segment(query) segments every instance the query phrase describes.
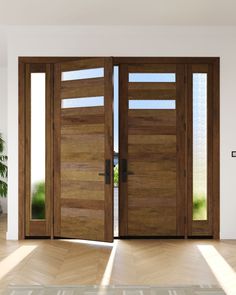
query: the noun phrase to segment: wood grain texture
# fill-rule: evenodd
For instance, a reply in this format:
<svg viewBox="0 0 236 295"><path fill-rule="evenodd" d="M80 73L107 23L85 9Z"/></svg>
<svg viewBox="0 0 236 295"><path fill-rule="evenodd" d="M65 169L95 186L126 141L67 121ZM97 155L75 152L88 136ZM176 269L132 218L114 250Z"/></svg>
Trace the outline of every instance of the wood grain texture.
<svg viewBox="0 0 236 295"><path fill-rule="evenodd" d="M187 196L186 191L186 133L186 111L185 74L185 69L184 65L177 65L176 74L176 91L177 89L176 97L176 140L177 138L176 147L176 201L176 220L177 228L176 228L178 236L184 236L186 233L186 225L187 213L186 200Z"/></svg>
<svg viewBox="0 0 236 295"><path fill-rule="evenodd" d="M92 79L85 79L69 81L62 81L61 84L61 99L73 98L92 97L100 96L104 96L104 78L94 78Z"/></svg>
<svg viewBox="0 0 236 295"><path fill-rule="evenodd" d="M6 288L10 285L23 286L41 285L48 286L58 285L62 286L75 285L100 285L105 282L103 279L113 247L115 246L116 250L112 268L108 282L109 285L144 285L148 287L158 284L163 285L199 285L218 284L218 282L209 266L203 257L197 246L203 244L203 240L158 240L154 239L150 240L116 240L115 245L93 245L86 243L79 243L79 241L63 240L41 240L5 241L6 223L4 225L3 214L0 218L0 237L1 241L0 246L0 254L3 261L16 251L22 251L22 247L35 245L37 247L26 258L22 260L1 279L0 284L0 291ZM236 248L236 241L216 241L204 239L204 245L210 248L215 248L219 254L224 257L225 261L234 269L236 268L235 254ZM235 284L235 279L230 275L225 274L224 279L230 284ZM2 235L5 239L1 239Z"/></svg>
<svg viewBox="0 0 236 295"><path fill-rule="evenodd" d="M127 182L123 182L121 175L124 168L123 166L124 164L123 160L127 159L128 155L128 96L128 69L127 65L120 65L119 70L119 172L120 175L119 180L119 236L127 236L128 226L128 200L127 195L128 191Z"/></svg>
<svg viewBox="0 0 236 295"><path fill-rule="evenodd" d="M113 134L114 130L113 125L113 58L106 58L104 61L104 108L105 116L104 114L105 128L105 161L110 161L109 173L110 175L110 183L105 185L105 193L104 216L104 224L105 222L104 231L104 240L108 242L113 242L114 226L114 208L113 204L114 200L114 192L113 161L114 157L113 152L114 147L113 146ZM104 171L106 168L104 166Z"/></svg>
<svg viewBox="0 0 236 295"><path fill-rule="evenodd" d="M121 104L122 112L119 117L126 123L119 123L122 128L120 131L123 136L120 145L120 152L124 154L128 161L128 180L127 184L121 182L121 189L125 191L125 196L120 196L127 200L125 204L127 208L121 208L121 211L126 211L127 219L127 229L124 235L129 236L184 236L185 232L185 227L184 223L185 217L185 133L185 90L184 79L185 69L184 65L174 64L138 64L126 65L122 63L122 67L127 67L127 70L121 74L121 81L127 85L128 90L121 88L121 92L122 104L126 106L129 99L154 99L158 100L163 99L172 99L176 100L176 109L163 110L159 109L132 109L125 111ZM137 73L176 73L176 82L128 82L128 72ZM127 141L124 140L125 133L127 133ZM126 185L127 189L123 189Z"/></svg>
<svg viewBox="0 0 236 295"><path fill-rule="evenodd" d="M104 67L105 60L108 58L101 57L95 58L97 57L81 57L83 58L78 58L74 60L69 61L61 62L61 71L72 71L95 68Z"/></svg>
<svg viewBox="0 0 236 295"><path fill-rule="evenodd" d="M131 91L135 91L133 90L139 91L143 91L143 90L147 91L151 91L156 90L154 91L165 90L175 90L176 88L176 83L172 82L129 82L128 85L128 90Z"/></svg>
<svg viewBox="0 0 236 295"><path fill-rule="evenodd" d="M60 96L61 74L61 68L60 64L55 64L54 69L54 135L54 156L53 160L54 180L54 208L53 212L54 218L54 236L60 236L61 220L60 208L61 204L60 205L61 183L61 100Z"/></svg>
<svg viewBox="0 0 236 295"><path fill-rule="evenodd" d="M105 171L105 167L104 163L107 158L111 161L110 172L112 176L113 146L113 136L112 117L113 95L112 75L113 71L111 58L106 59L96 59L95 62L86 60L82 61L65 63L57 65L56 79L58 82L56 91L57 95L56 101L60 120L58 120L57 131L60 135L60 148L57 152L60 164L56 168L60 172L56 172L57 176L57 181L60 187L56 195L56 224L59 220L59 225L56 225L57 230L56 235L60 237L78 238L105 241L113 241L113 188L112 184L104 184L104 177L98 174ZM65 70L69 71L95 67L98 65L104 67L104 78L92 79L84 79L72 81L61 81L61 72ZM73 97L87 97L104 95L104 106L100 106L75 108L69 108L61 109L61 99Z"/></svg>
<svg viewBox="0 0 236 295"><path fill-rule="evenodd" d="M128 137L128 186L126 199L128 199L127 209L128 213L128 225L127 236L177 236L176 201L176 168L177 159L176 116L177 110L145 109L128 109L128 121L127 127ZM165 94L172 90L176 99L176 83L154 82L137 82L139 83L132 82L128 84L128 94L126 100L136 92L140 92L140 100L144 92L145 99L153 98L161 98L160 91ZM143 71L148 73L148 67L146 64ZM142 72L141 65L138 72ZM177 65L172 65L175 70ZM154 66L149 71L153 72Z"/></svg>
<svg viewBox="0 0 236 295"><path fill-rule="evenodd" d="M174 89L164 89L156 90L150 89L152 90L142 89L133 89L129 90L128 98L130 99L137 100L175 100L176 98L176 90Z"/></svg>
<svg viewBox="0 0 236 295"><path fill-rule="evenodd" d="M212 222L214 239L219 237L219 58L207 58L161 57L115 57L113 60L115 64L120 66L120 72L128 63L129 72L145 73L162 72L170 73L176 71L178 65L185 65L185 69L189 65L194 65L195 69L202 72L206 72L207 65L212 65L213 69L212 76L212 114L213 125L212 136L213 144L212 157L213 161L212 172ZM25 196L26 186L28 174L25 168L25 158L28 152L24 146L26 141L25 123L26 121L26 109L25 98L26 94L25 79L25 65L29 63L31 71L38 71L43 68L45 64L49 64L53 65L58 62L63 63L63 70L77 70L78 66L74 62L79 62L82 68L90 68L91 64L95 67L102 67L104 64L104 58L94 58L56 57L20 57L19 60L19 156L19 238L24 238L24 225L25 223L27 202ZM101 134L105 127L103 123L99 124L89 124L79 125L67 125L66 128L62 127L59 135L54 130L54 146L57 152L59 148L57 145L61 135L77 134L83 136L89 134ZM177 100L178 88L170 90L138 90L140 91L130 90L127 96L131 99L169 99L169 97ZM68 190L68 198L74 198L72 190L79 190L81 199L85 198L86 194L91 198L98 199L102 199L100 188L95 192L91 187L87 181L81 181L79 185L74 182L71 189L67 186L64 191ZM158 142L157 135L155 128L150 128L149 133L144 126L144 131L133 130L133 134L129 136L134 138L129 143L142 142L141 138L149 137L150 144L155 144ZM89 155L82 152L71 155L71 159L75 159L79 156L81 163L80 168L86 166L87 157L91 163L91 169L96 169L95 154ZM185 75L185 93L190 93L189 89L191 81L189 80L188 75ZM144 161L149 161L149 166L154 161L158 161L164 157L161 154L151 159L147 157ZM171 127L169 130L169 135L175 136L177 130ZM136 191L133 196L135 201L135 197L139 193L142 200L144 194ZM191 195L186 201L191 211ZM190 212L187 219L190 225L193 216ZM57 125L58 116L54 113L54 124ZM188 138L185 145L190 149L191 143ZM174 169L171 161L165 166ZM126 129L124 128L121 138L125 138ZM124 108L120 105L120 110L125 111L127 104L125 103ZM54 191L58 190L57 182L55 180ZM186 173L189 176L191 172L188 165ZM159 136L161 136L163 131L160 127ZM101 183L100 181L96 185L97 189ZM153 194L153 189L147 193ZM188 122L187 120L187 129L189 134ZM54 161L58 159L54 154ZM136 162L129 161L130 165ZM188 180L188 192L190 191L189 184ZM101 152L97 157L102 157ZM149 169L155 169L151 165ZM187 112L189 115L189 105ZM197 223L196 228L200 227ZM120 126L124 127L127 122L125 124ZM150 199L153 204L154 200ZM123 85L127 82L123 81ZM145 131L145 135L141 134ZM179 114L176 114L177 119ZM71 63L66 62L71 61Z"/></svg>
<svg viewBox="0 0 236 295"><path fill-rule="evenodd" d="M213 78L212 76L213 82L213 104L212 108L213 118L213 159L212 157L213 163L213 187L212 191L213 201L212 200L213 206L213 236L216 240L220 238L220 60L219 58L214 61L213 66Z"/></svg>
<svg viewBox="0 0 236 295"><path fill-rule="evenodd" d="M131 73L176 73L176 64L172 63L172 64L151 63L152 64L133 64L128 66L128 72Z"/></svg>
<svg viewBox="0 0 236 295"><path fill-rule="evenodd" d="M60 174L61 180L60 210L61 218L60 236L73 238L74 237L86 239L104 240L105 236L104 224L104 201L105 197L104 178L98 175L99 171L104 171L105 141L104 133L95 133L90 135L84 134L83 136L75 134L71 134L61 135L61 170ZM61 125L65 134L67 126L86 125L92 124L94 125L104 123L104 107L94 107L92 108L86 108L64 109L61 112ZM95 187L102 197L101 201L92 199L95 194L89 195L89 187ZM84 185L86 181L87 185L86 190L88 194L84 200L85 194L82 194L83 198L79 199L81 190L77 191L79 184ZM97 210L103 212L98 218L94 218ZM100 202L99 207L96 205ZM69 197L73 194L73 198ZM71 189L67 190L68 186Z"/></svg>

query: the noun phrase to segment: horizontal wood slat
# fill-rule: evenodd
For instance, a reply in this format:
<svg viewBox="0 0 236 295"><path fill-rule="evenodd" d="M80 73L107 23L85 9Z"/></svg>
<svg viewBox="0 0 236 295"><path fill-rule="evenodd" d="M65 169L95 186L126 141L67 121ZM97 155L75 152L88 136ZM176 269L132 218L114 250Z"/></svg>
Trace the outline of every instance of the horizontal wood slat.
<svg viewBox="0 0 236 295"><path fill-rule="evenodd" d="M104 124L104 107L95 107L91 108L82 108L66 109L62 109L61 112L61 123L62 129L66 125L70 125L74 127L75 128L81 128L81 124L85 124L86 125L91 124L95 124L94 128L96 131L96 124Z"/></svg>
<svg viewBox="0 0 236 295"><path fill-rule="evenodd" d="M176 98L176 90L174 89L161 89L157 91L158 90L145 90L133 89L128 91L128 97L129 99L140 100L175 100Z"/></svg>
<svg viewBox="0 0 236 295"><path fill-rule="evenodd" d="M70 185L65 185L65 188L62 189L61 194L61 198L64 199L78 199L78 195L80 200L92 200L90 201L104 200L104 194L103 185L101 182L97 182L97 190L94 190L90 189L91 183L91 181L87 187L87 189L81 189L81 186L84 185L80 182L81 183L77 185L76 183L74 184L70 183Z"/></svg>
<svg viewBox="0 0 236 295"><path fill-rule="evenodd" d="M64 208L74 208L100 210L104 209L104 200L93 200L79 199L79 193L78 195L78 199L61 199L61 206Z"/></svg>
<svg viewBox="0 0 236 295"><path fill-rule="evenodd" d="M142 134L151 135L164 135L162 134L171 135L175 135L176 133L176 126L159 126L161 127L152 126L146 125L148 126L134 127L136 126L129 127L129 134L132 135L144 135Z"/></svg>
<svg viewBox="0 0 236 295"><path fill-rule="evenodd" d="M83 58L83 59L71 61L64 62L60 63L61 67L61 71L69 71L78 70L95 68L104 67L105 58Z"/></svg>
<svg viewBox="0 0 236 295"><path fill-rule="evenodd" d="M144 90L149 91L156 90L154 91L163 90L175 90L176 88L176 83L172 82L132 82L128 83L128 91L133 90L140 91Z"/></svg>
<svg viewBox="0 0 236 295"><path fill-rule="evenodd" d="M72 116L78 117L79 116L89 116L89 115L93 116L99 114L104 114L104 107L102 106L95 106L97 107L92 107L74 108L62 109L61 111L61 115L62 117L67 116L67 117Z"/></svg>
<svg viewBox="0 0 236 295"><path fill-rule="evenodd" d="M78 191L85 192L96 192L96 191L105 193L104 192L104 185L101 181L97 181L93 182L94 186L92 184L91 186L91 181L87 180L78 182L79 181L73 180L72 180L69 182L62 179L61 181L62 187L63 198L67 198L66 194L68 193L68 197L70 197L73 194L73 195L76 195ZM80 197L81 200L83 198L81 194ZM74 190L74 194L73 193L73 189ZM104 195L103 193L103 197L104 199ZM94 198L97 199L97 197Z"/></svg>
<svg viewBox="0 0 236 295"><path fill-rule="evenodd" d="M73 151L69 150L68 149L68 153L65 149L64 152L62 156L62 161L67 163L76 162L82 161L83 163L86 161L93 161L97 160L101 161L104 160L104 153L103 151L97 152L93 148L93 153L92 151L88 152L89 151L83 152L79 152L76 150Z"/></svg>
<svg viewBox="0 0 236 295"><path fill-rule="evenodd" d="M176 134L176 110L128 110L128 121L129 135L144 135L144 134L148 135L155 134L172 135Z"/></svg>
<svg viewBox="0 0 236 295"><path fill-rule="evenodd" d="M153 174L157 172L164 171L169 171L176 172L176 165L175 161L161 161L149 162L148 166L144 164L147 162L141 159L136 160L138 161L130 160L129 163L129 171L135 171L138 175L143 174L149 174L149 173ZM161 153L164 154L164 151ZM172 153L174 153L173 150Z"/></svg>
<svg viewBox="0 0 236 295"><path fill-rule="evenodd" d="M76 238L80 237L80 239L104 240L104 210L99 210L72 208L61 208L61 237Z"/></svg>
<svg viewBox="0 0 236 295"><path fill-rule="evenodd" d="M104 78L94 78L92 79L85 79L69 81L62 81L61 84L61 99L74 98L80 98L85 97L90 98L88 97L104 96Z"/></svg>
<svg viewBox="0 0 236 295"><path fill-rule="evenodd" d="M104 125L103 123L101 124L91 124L73 125L66 125L62 126L61 131L61 135L88 135L104 134Z"/></svg>
<svg viewBox="0 0 236 295"><path fill-rule="evenodd" d="M145 64L129 65L128 68L128 72L131 73L176 73L176 65L174 64L158 64L152 63L154 64Z"/></svg>
<svg viewBox="0 0 236 295"><path fill-rule="evenodd" d="M166 236L168 232L168 236L176 236L176 209L172 207L164 207L152 208L129 208L128 218L129 222L128 227L128 232L130 236L134 235L140 236L140 233L142 233L142 236L151 236L149 235L158 236ZM164 213L164 218L163 216Z"/></svg>
<svg viewBox="0 0 236 295"><path fill-rule="evenodd" d="M159 146L163 146L163 147L165 150L167 146L171 146L172 148L176 150L176 146L175 148L176 142L176 137L174 134L173 136L169 135L149 135L143 134L145 135L129 135L128 140L128 144L141 145L139 144L145 145L156 144Z"/></svg>
<svg viewBox="0 0 236 295"><path fill-rule="evenodd" d="M173 200L176 196L176 189L175 187L163 188L156 188L150 187L143 190L138 189L140 188L132 188L132 191L129 191L129 197L130 195L129 202L131 204L135 204L135 202L133 202L133 198L136 202L137 200L136 206L140 206L138 204L138 200L139 198L141 203L145 198L146 200L146 204L148 207L149 201L147 203L147 196L148 196L152 199L154 198L156 203L160 202L162 204L166 203L167 201L171 199L172 200L169 204L169 206L173 206L172 205L176 206L176 202L173 202ZM160 198L157 198L157 196L160 196Z"/></svg>
<svg viewBox="0 0 236 295"><path fill-rule="evenodd" d="M61 177L62 177L64 181L68 181L69 182L77 179L78 183L80 181L94 181L98 182L100 181L104 183L104 177L100 177L102 176L98 175L98 171L87 172L83 171L79 171L76 169L63 169L61 173Z"/></svg>

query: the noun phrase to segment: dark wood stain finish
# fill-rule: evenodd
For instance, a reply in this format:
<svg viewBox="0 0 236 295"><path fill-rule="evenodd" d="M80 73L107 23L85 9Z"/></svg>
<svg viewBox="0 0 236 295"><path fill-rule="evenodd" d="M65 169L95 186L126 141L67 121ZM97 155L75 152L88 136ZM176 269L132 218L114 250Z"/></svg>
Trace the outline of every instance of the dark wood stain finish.
<svg viewBox="0 0 236 295"><path fill-rule="evenodd" d="M113 117L112 113L113 103L113 88L112 79L113 67L111 58L102 58L100 59L81 60L56 64L55 79L55 96L56 106L55 113L57 120L55 127L57 139L55 166L55 181L57 188L55 192L55 211L54 215L55 221L54 225L55 236L60 237L77 238L113 242L113 182L111 176L111 184L105 184L104 177L98 174L105 171L105 160L110 160L110 175L112 175L113 145ZM94 68L97 67L104 67L104 78L85 79L70 81L61 81L61 75L62 71L80 70L86 68ZM100 96L104 96L104 106L100 106L76 108L61 108L61 99L76 97L83 97ZM84 126L82 134L78 129ZM89 125L92 128L86 130Z"/></svg>
<svg viewBox="0 0 236 295"><path fill-rule="evenodd" d="M90 68L91 62L99 68L101 59L105 60L106 75L103 93L100 85L96 94L112 95L111 77L112 63L119 66L120 96L119 108L120 124L120 130L119 141L124 143L120 148L120 172L122 168L122 158L127 158L128 146L133 151L130 160L129 167L131 171L135 169L141 173L148 173L141 170L135 159L145 155L144 150L152 151L154 146L158 144L158 149L166 148L170 159L165 163L171 174L177 169L173 166L175 155L170 149L171 145L161 145L164 129L168 138L175 136L176 126L158 126L158 135L156 132L157 128L144 121L137 129L137 118L130 113L128 122L128 99L172 99L176 100L180 97L185 100L187 119L184 124L183 110L176 114L179 138L177 144L187 151L186 158L179 156L177 167L185 162L186 168L186 178L183 182L183 170L177 178L181 190L185 189L187 193L184 198L180 199L180 193L177 189L176 233L188 236L207 236L212 235L214 239L219 239L219 201L220 197L219 186L219 124L220 120L219 109L219 58L207 57L117 57L105 59L101 57L19 57L19 239L23 239L27 236L52 236L60 236L60 219L56 224L53 219L58 213L61 205L60 200L53 198L53 194L68 194L68 199L62 202L74 202L74 191L77 190L81 194L80 206L85 208L87 206L99 209L94 217L97 223L102 217L111 223L113 218L110 211L105 216L100 209L103 198L104 185L100 180L96 181L96 190L90 186L86 178L79 183L75 181L61 190L60 185L60 149L61 135L65 141L68 136L76 133L79 141L83 140L92 143L94 134L98 136L104 133L105 127L103 122L94 124L85 117L83 124L61 126L61 96L60 92L61 82L57 78L61 70L59 63L67 62L62 65L64 71L80 68L86 69ZM29 72L50 72L46 87L51 89L47 94L47 108L51 108L47 113L47 178L51 177L51 183L47 184L47 192L50 196L48 206L50 207L46 214L47 224L43 221L36 221L30 225L29 220L30 215L29 206L29 186L30 182L29 157L30 128L28 125L30 105L27 101L30 89L29 80ZM208 179L208 210L209 222L202 221L192 222L192 123L192 89L191 80L192 70L208 72L209 77L208 104L208 145L212 152L208 159L209 170ZM133 188L132 197L128 202L126 196L128 189L126 184L120 185L119 198L119 206L124 209L119 211L120 225L120 236L128 236L128 205L133 211L134 207L138 216L142 219L148 214L151 207L158 206L173 206L171 200L176 193L174 189L168 194L159 186L159 193L166 197L160 201L150 196L148 207L146 201L146 194L142 190ZM175 73L185 72L178 76L180 87L163 88L157 92L154 85L145 86L128 84L128 72L147 73ZM79 167L85 172L88 159L91 163L91 173L100 167L99 160L103 157L102 153L86 155L81 144L80 150L77 155L71 155L71 159L80 159ZM147 155L146 160L150 171L159 171L163 168L159 161L163 162L163 157L161 153L150 159ZM109 135L109 141L105 142L106 150L111 152L112 131L110 126L106 131ZM63 214L73 216L82 210L76 207L68 213L68 208L64 208ZM106 196L107 207L112 206L111 187L104 189L111 194ZM110 102L105 106L106 112L106 122L112 122L111 114L107 114L107 110L111 107ZM110 241L112 237L112 229L106 226L106 239ZM185 140L180 138L183 128L187 130ZM157 189L149 188L148 194L152 196ZM89 211L83 210L84 216L89 216ZM140 211L146 203L147 211ZM96 234L91 226L91 237ZM178 206L184 206L185 210L180 210ZM168 219L167 223L173 223L173 219ZM128 128L132 129L128 138ZM57 99L53 101L53 92ZM65 164L64 168L68 170L69 166ZM164 124L161 118L158 123ZM88 199L88 188L91 195ZM149 140L149 144L141 144ZM72 169L77 169L72 164ZM160 180L164 177L161 173ZM186 224L183 227L183 219ZM135 179L134 183L138 183ZM142 230L146 230L145 226Z"/></svg>

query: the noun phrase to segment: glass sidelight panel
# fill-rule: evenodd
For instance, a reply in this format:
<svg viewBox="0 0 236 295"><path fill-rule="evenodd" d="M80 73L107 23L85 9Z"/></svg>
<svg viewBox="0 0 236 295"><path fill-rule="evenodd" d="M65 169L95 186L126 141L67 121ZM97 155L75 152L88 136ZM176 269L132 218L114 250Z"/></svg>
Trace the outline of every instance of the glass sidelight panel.
<svg viewBox="0 0 236 295"><path fill-rule="evenodd" d="M193 77L193 220L207 220L207 73L194 73L192 79Z"/></svg>
<svg viewBox="0 0 236 295"><path fill-rule="evenodd" d="M31 73L31 219L45 219L45 173L46 169L45 164L46 161L45 156L45 128L46 130L45 121L45 111L46 107L45 105L46 83L46 73Z"/></svg>

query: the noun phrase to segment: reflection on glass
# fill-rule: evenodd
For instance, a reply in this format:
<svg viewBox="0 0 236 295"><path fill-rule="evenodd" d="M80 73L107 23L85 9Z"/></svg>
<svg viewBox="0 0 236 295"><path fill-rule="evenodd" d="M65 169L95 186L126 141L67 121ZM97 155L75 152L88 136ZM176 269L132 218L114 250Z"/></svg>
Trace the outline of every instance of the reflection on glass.
<svg viewBox="0 0 236 295"><path fill-rule="evenodd" d="M62 81L73 80L87 79L94 78L99 78L104 77L104 68L95 68L93 69L88 69L72 71L62 72Z"/></svg>
<svg viewBox="0 0 236 295"><path fill-rule="evenodd" d="M129 109L175 109L176 107L176 101L174 100L129 100Z"/></svg>
<svg viewBox="0 0 236 295"><path fill-rule="evenodd" d="M207 74L201 73L193 74L193 220L207 220Z"/></svg>
<svg viewBox="0 0 236 295"><path fill-rule="evenodd" d="M176 74L174 73L130 73L129 76L129 82L176 82Z"/></svg>
<svg viewBox="0 0 236 295"><path fill-rule="evenodd" d="M46 90L45 81L46 77L45 73L32 73L31 76L31 219L45 219L45 94Z"/></svg>
<svg viewBox="0 0 236 295"><path fill-rule="evenodd" d="M99 97L94 97L78 98L62 99L61 106L61 108L74 108L87 107L104 106L104 97L102 96L97 96Z"/></svg>

